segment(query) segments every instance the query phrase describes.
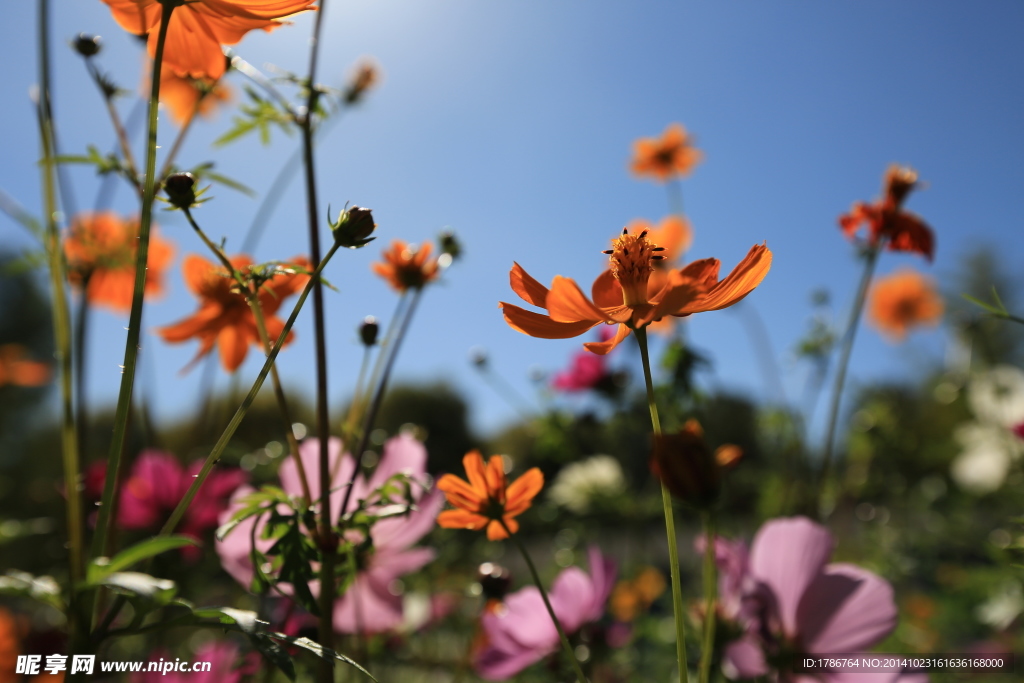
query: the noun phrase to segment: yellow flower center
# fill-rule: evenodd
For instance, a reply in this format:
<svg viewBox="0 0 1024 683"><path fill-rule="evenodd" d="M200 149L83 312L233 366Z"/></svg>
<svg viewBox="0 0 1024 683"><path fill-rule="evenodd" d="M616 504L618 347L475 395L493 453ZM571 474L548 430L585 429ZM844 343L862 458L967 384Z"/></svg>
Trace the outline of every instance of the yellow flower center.
<svg viewBox="0 0 1024 683"><path fill-rule="evenodd" d="M658 253L665 250L647 240L648 229L643 230L638 234L629 234L625 228L622 235L612 241L613 249L603 252L610 255L610 268L613 275L619 282L622 288L624 305L631 308L637 308L648 304L647 292L650 275L654 271L653 262L666 258Z"/></svg>

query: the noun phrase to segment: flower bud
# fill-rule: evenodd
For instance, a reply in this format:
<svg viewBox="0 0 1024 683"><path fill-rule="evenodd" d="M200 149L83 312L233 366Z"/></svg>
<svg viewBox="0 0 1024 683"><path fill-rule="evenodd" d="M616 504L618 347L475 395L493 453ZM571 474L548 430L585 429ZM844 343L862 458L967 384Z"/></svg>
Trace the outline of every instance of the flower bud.
<svg viewBox="0 0 1024 683"><path fill-rule="evenodd" d="M365 208L354 206L352 208L341 212L336 222L330 224L336 243L347 248L360 248L376 238L370 236L376 228L372 214L372 210Z"/></svg>
<svg viewBox="0 0 1024 683"><path fill-rule="evenodd" d="M470 363L474 366L482 369L486 367L488 363L488 356L487 351L483 347L475 346L470 349L469 356Z"/></svg>
<svg viewBox="0 0 1024 683"><path fill-rule="evenodd" d="M187 209L192 207L196 202L196 194L194 189L196 180L192 174L187 172L173 174L168 177L164 183L164 190L170 203L175 207L181 209Z"/></svg>
<svg viewBox="0 0 1024 683"><path fill-rule="evenodd" d="M456 237L454 232L446 230L440 234L438 240L441 252L450 256L452 260L458 259L462 252L462 248L461 244Z"/></svg>
<svg viewBox="0 0 1024 683"><path fill-rule="evenodd" d="M75 39L72 44L75 49L82 57L89 58L99 53L102 46L101 41L99 36L94 36L84 33L80 33Z"/></svg>
<svg viewBox="0 0 1024 683"><path fill-rule="evenodd" d="M373 316L366 316L360 326L359 331L362 342L366 347L371 347L376 344L379 331L379 325Z"/></svg>
<svg viewBox="0 0 1024 683"><path fill-rule="evenodd" d="M717 501L721 488L721 472L738 462L742 456L742 449L733 445L724 445L712 453L705 440L702 428L696 420L689 420L677 434L656 435L650 465L652 471L676 498L699 509L709 508Z"/></svg>
<svg viewBox="0 0 1024 683"><path fill-rule="evenodd" d="M479 566L477 579L481 586L483 597L488 600L502 601L511 586L511 575L508 569L497 564L489 562L485 562Z"/></svg>
<svg viewBox="0 0 1024 683"><path fill-rule="evenodd" d="M362 99L366 92L379 82L379 70L374 61L365 60L358 65L351 79L344 92L344 99L346 104L351 105L356 103Z"/></svg>

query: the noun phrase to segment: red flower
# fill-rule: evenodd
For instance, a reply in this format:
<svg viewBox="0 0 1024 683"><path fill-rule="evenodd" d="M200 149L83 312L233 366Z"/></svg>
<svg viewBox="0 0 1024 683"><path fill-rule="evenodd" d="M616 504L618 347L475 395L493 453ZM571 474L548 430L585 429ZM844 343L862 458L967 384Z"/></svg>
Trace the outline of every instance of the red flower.
<svg viewBox="0 0 1024 683"><path fill-rule="evenodd" d="M919 184L916 172L909 168L892 165L886 173L884 187L884 198L871 204L856 202L849 213L839 217L839 224L844 234L851 239L855 238L862 225L866 225L868 230L867 243L872 248L876 248L883 239L888 250L915 252L924 255L930 262L934 255L934 234L930 227L915 215L901 209L907 195Z"/></svg>

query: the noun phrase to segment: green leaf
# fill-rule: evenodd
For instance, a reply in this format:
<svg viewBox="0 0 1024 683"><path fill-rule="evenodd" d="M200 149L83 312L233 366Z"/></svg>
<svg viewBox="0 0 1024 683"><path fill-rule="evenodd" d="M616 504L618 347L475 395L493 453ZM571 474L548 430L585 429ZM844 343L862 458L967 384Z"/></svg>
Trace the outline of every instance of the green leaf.
<svg viewBox="0 0 1024 683"><path fill-rule="evenodd" d="M296 681L296 674L294 664L288 652L283 648L269 635L265 633L248 634L251 642L262 655L271 663L279 669L292 681Z"/></svg>
<svg viewBox="0 0 1024 683"><path fill-rule="evenodd" d="M138 598L155 606L163 606L171 603L177 591L177 586L172 580L162 579L138 572L115 572L101 578L94 583L87 581L79 588L88 588L100 585L108 587L114 591L132 598Z"/></svg>
<svg viewBox="0 0 1024 683"><path fill-rule="evenodd" d="M343 662L353 667L362 673L375 683L379 683L375 677L359 664L347 656L325 647L306 637L296 638L290 637L277 633L269 633L270 637L280 640L308 651L325 660L335 660Z"/></svg>
<svg viewBox="0 0 1024 683"><path fill-rule="evenodd" d="M199 545L198 541L188 536L167 536L150 538L120 552L112 558L98 558L91 563L87 571L87 580L95 584L109 574L127 569L141 561L168 551L190 545L195 546Z"/></svg>
<svg viewBox="0 0 1024 683"><path fill-rule="evenodd" d="M23 597L28 597L64 611L64 604L62 599L59 585L52 577L46 576L39 577L23 572L12 570L0 577L0 594Z"/></svg>

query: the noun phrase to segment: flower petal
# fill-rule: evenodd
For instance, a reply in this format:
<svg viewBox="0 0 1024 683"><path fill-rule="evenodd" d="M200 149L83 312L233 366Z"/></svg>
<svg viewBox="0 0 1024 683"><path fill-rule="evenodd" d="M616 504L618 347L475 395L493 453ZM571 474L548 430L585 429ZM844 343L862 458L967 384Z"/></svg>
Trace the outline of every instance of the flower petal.
<svg viewBox="0 0 1024 683"><path fill-rule="evenodd" d="M897 613L891 584L875 574L850 564L834 564L828 566L808 587L800 601L797 616L799 636L808 653L856 652L869 648L882 640L896 627Z"/></svg>
<svg viewBox="0 0 1024 683"><path fill-rule="evenodd" d="M512 515L518 515L529 508L534 497L542 490L544 483L543 473L536 467L530 469L508 486L506 497L506 513Z"/></svg>
<svg viewBox="0 0 1024 683"><path fill-rule="evenodd" d="M602 322L606 320L604 313L588 300L579 287L572 279L556 276L547 297L547 306L550 316L553 321L564 323L574 323L580 321Z"/></svg>
<svg viewBox="0 0 1024 683"><path fill-rule="evenodd" d="M592 286L592 290L591 295L596 306L602 309L607 309L619 307L623 305L623 294L621 286L612 273L610 269L605 269L595 280Z"/></svg>
<svg viewBox="0 0 1024 683"><path fill-rule="evenodd" d="M579 336L598 324L601 321L557 322L547 316L526 310L514 305L502 302L498 305L502 309L505 320L509 326L518 331L533 337L548 339L564 339Z"/></svg>
<svg viewBox="0 0 1024 683"><path fill-rule="evenodd" d="M546 300L549 290L525 271L517 262L514 262L513 268L510 272L510 281L511 287L521 299L535 306L547 309Z"/></svg>
<svg viewBox="0 0 1024 683"><path fill-rule="evenodd" d="M480 515L463 510L448 510L440 513L437 518L437 525L443 528L478 530L485 528L483 527L488 524L488 519Z"/></svg>
<svg viewBox="0 0 1024 683"><path fill-rule="evenodd" d="M610 339L603 342L588 342L584 343L584 348L593 353L600 355L606 355L611 351L629 335L631 331L627 325L619 323L615 335Z"/></svg>
<svg viewBox="0 0 1024 683"><path fill-rule="evenodd" d="M728 276L717 284L706 295L683 309L683 313L691 313L718 310L731 306L741 300L760 284L770 269L773 255L764 244L752 247L745 258L736 266Z"/></svg>

